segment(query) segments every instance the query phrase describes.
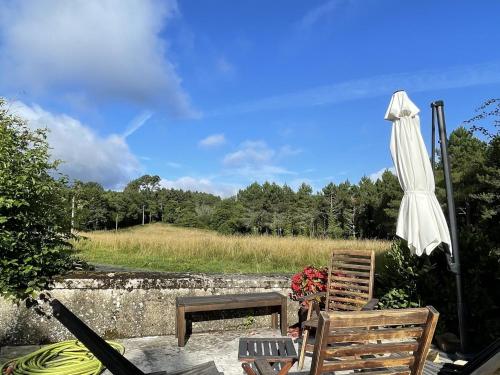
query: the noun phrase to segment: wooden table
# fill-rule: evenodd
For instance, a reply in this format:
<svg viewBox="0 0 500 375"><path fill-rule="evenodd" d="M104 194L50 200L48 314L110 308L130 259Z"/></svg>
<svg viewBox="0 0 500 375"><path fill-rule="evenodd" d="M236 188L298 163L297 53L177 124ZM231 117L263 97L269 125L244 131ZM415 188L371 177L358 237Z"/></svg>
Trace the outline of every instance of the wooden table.
<svg viewBox="0 0 500 375"><path fill-rule="evenodd" d="M271 315L271 323L273 328L277 328L278 324L277 314L279 313L280 317L280 326L282 335L287 335L287 297L277 292L269 292L265 293L237 294L226 295L208 296L176 297L176 336L178 339L178 346L185 346L186 326L186 315L190 313L236 309L261 308L265 307L270 309Z"/></svg>
<svg viewBox="0 0 500 375"><path fill-rule="evenodd" d="M241 338L239 342L238 360L244 362L242 366L246 373L250 375L254 375L255 373L251 366L252 363L260 360L268 362L277 370L278 375L286 375L297 359L297 354L292 339L287 337L288 338Z"/></svg>

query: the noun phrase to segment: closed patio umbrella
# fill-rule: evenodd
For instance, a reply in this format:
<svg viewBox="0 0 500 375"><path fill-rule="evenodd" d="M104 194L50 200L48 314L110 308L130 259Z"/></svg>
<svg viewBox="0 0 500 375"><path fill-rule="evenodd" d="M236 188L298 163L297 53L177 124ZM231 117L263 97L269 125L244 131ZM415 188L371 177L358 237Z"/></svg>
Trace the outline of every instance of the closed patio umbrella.
<svg viewBox="0 0 500 375"><path fill-rule="evenodd" d="M428 255L442 242L448 245L447 249L451 252L451 242L449 230L444 215L435 195L435 183L432 169L428 154L422 137L420 128L419 109L409 98L405 91L397 91L393 95L384 118L392 122L392 130L390 148L398 180L404 192L398 216L396 235L406 240L411 251L420 256L425 252Z"/></svg>

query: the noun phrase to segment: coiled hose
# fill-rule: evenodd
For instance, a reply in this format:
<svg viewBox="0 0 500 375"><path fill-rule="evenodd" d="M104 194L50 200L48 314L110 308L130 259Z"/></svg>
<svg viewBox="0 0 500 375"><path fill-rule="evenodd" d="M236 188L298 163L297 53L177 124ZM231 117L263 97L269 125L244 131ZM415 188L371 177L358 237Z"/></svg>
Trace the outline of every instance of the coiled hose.
<svg viewBox="0 0 500 375"><path fill-rule="evenodd" d="M3 365L0 370L0 375L41 375L45 374L56 375L98 375L104 370L104 366L82 343L76 340L69 340L45 346L40 349L29 354L15 359L8 362ZM119 343L108 341L111 346L122 354L124 353L124 347Z"/></svg>

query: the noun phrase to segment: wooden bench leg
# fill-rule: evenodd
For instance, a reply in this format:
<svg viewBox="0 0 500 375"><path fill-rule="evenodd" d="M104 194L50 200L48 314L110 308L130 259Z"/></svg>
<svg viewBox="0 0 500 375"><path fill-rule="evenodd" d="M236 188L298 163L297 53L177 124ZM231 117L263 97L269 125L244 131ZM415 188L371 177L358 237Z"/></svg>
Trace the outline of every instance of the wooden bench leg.
<svg viewBox="0 0 500 375"><path fill-rule="evenodd" d="M177 320L177 331L178 345L179 347L183 347L185 346L186 324L185 309L182 305L178 307Z"/></svg>
<svg viewBox="0 0 500 375"><path fill-rule="evenodd" d="M278 312L274 310L273 311L271 315L271 325L273 329L277 329L278 327Z"/></svg>
<svg viewBox="0 0 500 375"><path fill-rule="evenodd" d="M281 308L280 313L280 325L282 336L286 336L288 328L287 323L287 299L285 296L282 300Z"/></svg>
<svg viewBox="0 0 500 375"><path fill-rule="evenodd" d="M176 323L175 332L175 337L178 338L179 322L179 317L178 319L179 313L179 308L176 304L176 316L175 325Z"/></svg>

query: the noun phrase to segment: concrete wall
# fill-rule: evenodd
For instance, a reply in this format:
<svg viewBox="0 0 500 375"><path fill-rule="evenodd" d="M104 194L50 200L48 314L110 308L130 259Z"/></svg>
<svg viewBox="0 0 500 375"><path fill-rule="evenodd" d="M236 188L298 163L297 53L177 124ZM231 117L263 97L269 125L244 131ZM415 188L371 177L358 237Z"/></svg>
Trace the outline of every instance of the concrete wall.
<svg viewBox="0 0 500 375"><path fill-rule="evenodd" d="M145 336L170 335L175 333L175 297L180 296L192 296L277 291L289 295L290 278L283 276L228 275L133 272L107 273L88 273L77 273L56 282L50 294L62 302L99 334L107 339ZM17 306L0 299L0 345L13 344L35 344L51 342L72 338L71 334L56 320L43 318L22 306ZM262 315L265 311L260 311L228 311L194 316L192 330L196 332L224 329L270 327L270 315ZM289 300L288 313L289 326L297 322L298 303Z"/></svg>

